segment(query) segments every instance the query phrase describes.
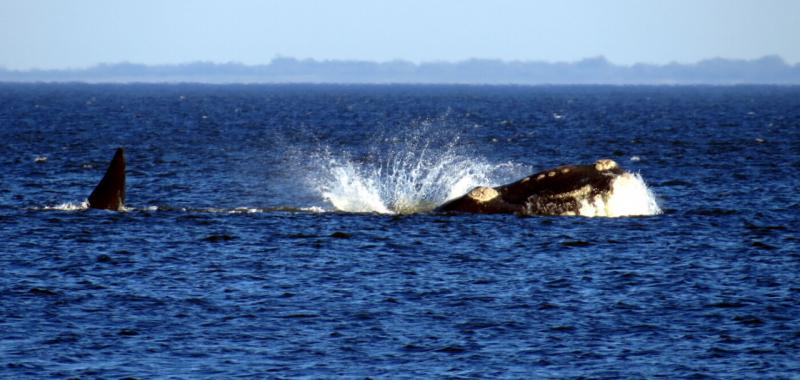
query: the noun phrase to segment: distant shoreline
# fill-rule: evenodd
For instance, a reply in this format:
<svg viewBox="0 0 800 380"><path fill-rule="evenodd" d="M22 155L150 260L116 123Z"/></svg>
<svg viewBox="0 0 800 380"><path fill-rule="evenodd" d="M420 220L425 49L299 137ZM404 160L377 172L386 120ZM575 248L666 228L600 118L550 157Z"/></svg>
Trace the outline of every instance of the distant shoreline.
<svg viewBox="0 0 800 380"><path fill-rule="evenodd" d="M102 64L83 69L17 70L0 69L0 82L13 83L189 83L220 84L421 84L462 85L759 85L763 84L782 85L800 85L800 64L790 65L777 55L751 60L739 60L716 58L689 64L672 63L663 65L650 64L616 65L602 57L590 58L574 62L509 61L478 59L456 62L426 62L418 64L406 61L375 62L363 61L336 61L300 60L292 58L277 58L264 65L246 65L238 63L217 63L201 62L167 65L150 65L127 63Z"/></svg>
<svg viewBox="0 0 800 380"><path fill-rule="evenodd" d="M741 83L719 84L696 83L666 84L635 84L606 84L598 83L576 84L567 83L559 84L551 84L487 83L363 83L329 82L322 83L306 82L212 82L190 81L8 81L0 80L0 87L21 86L85 86L154 87L158 86L173 87L294 87L328 87L332 88L363 87L440 87L445 88L450 87L477 88L481 87L492 88L596 88L700 88L784 88L788 89L800 87L800 83Z"/></svg>

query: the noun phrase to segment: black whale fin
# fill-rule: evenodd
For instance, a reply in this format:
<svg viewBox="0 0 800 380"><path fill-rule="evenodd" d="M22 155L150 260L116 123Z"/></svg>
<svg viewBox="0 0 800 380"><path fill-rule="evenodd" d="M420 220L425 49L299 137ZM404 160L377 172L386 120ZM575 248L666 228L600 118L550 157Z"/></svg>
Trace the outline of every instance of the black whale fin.
<svg viewBox="0 0 800 380"><path fill-rule="evenodd" d="M125 161L123 148L118 148L104 176L88 198L88 203L90 208L120 211L124 209L125 195L125 184L126 180L125 169Z"/></svg>

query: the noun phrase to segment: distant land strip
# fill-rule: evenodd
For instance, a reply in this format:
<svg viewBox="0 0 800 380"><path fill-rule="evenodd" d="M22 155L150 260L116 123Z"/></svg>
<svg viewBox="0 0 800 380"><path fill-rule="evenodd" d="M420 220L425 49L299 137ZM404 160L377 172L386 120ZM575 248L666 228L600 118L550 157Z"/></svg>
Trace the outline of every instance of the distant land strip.
<svg viewBox="0 0 800 380"><path fill-rule="evenodd" d="M760 84L800 85L800 64L788 64L781 56L770 55L751 60L713 58L689 64L680 63L619 65L610 62L602 56L572 62L508 61L488 59L473 59L457 62L430 62L416 63L400 60L381 62L346 60L320 60L279 57L264 65L247 65L239 63L220 63L202 62L162 65L150 65L131 63L108 63L80 69L24 70L0 69L0 82L175 83L306 83L385 84L389 83L408 84L508 84L531 85L562 84L607 84L682 85L705 84L715 85Z"/></svg>

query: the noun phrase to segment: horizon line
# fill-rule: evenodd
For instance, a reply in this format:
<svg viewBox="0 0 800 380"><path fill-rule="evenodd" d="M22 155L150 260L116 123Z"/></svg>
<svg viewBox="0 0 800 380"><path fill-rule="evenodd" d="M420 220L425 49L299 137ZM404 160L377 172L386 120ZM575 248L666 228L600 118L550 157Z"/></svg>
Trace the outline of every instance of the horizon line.
<svg viewBox="0 0 800 380"><path fill-rule="evenodd" d="M778 61L784 65L791 67L800 67L800 62L789 62L779 54L767 54L753 58L731 58L719 56L711 57L689 62L670 61L665 63L637 62L629 64L612 62L603 54L586 57L572 61L537 59L511 59L474 57L458 60L438 60L416 61L400 58L384 60L325 58L300 58L289 56L277 55L267 62L263 63L247 63L240 61L232 61L196 60L189 61L162 63L146 63L127 60L94 63L88 66L49 68L31 67L22 69L18 68L9 68L0 64L0 71L23 73L54 71L85 71L110 66L126 65L144 67L176 67L202 64L206 65L255 67L268 66L281 61L292 61L302 63L348 63L389 64L405 64L417 67L427 65L447 64L454 65L473 62L489 62L507 64L533 64L566 65L594 62L622 68L630 68L638 66L666 67L673 66L690 66L697 65L707 62L722 61L742 63L750 63L767 60Z"/></svg>
<svg viewBox="0 0 800 380"><path fill-rule="evenodd" d="M755 59L711 58L688 64L677 63L659 64L640 63L629 65L614 64L601 55L570 62L524 61L508 61L500 59L473 59L458 61L438 61L417 63L401 60L378 62L374 61L301 59L277 56L267 64L250 65L239 62L218 63L210 61L198 61L185 63L152 65L126 62L98 64L87 68L73 69L46 69L14 70L0 69L0 82L64 82L113 83L160 82L201 83L440 83L465 84L800 84L800 64L791 65L778 55L768 55Z"/></svg>

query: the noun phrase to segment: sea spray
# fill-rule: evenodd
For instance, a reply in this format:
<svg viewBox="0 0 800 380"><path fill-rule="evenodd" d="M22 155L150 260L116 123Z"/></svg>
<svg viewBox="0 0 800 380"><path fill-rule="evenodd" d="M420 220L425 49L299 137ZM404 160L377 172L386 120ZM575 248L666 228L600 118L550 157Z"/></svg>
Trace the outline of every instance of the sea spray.
<svg viewBox="0 0 800 380"><path fill-rule="evenodd" d="M447 151L428 156L427 151L422 149L419 155L392 154L378 164L373 165L332 158L328 160L326 181L321 184L320 193L337 211L354 212L372 212L390 214L404 214L430 211L447 200L463 195L476 186L497 184L492 179L497 172L506 172L517 165L510 164L492 165L480 159L470 158ZM614 179L609 193L584 200L578 215L590 217L615 217L657 215L662 213L655 196L638 173L627 172Z"/></svg>
<svg viewBox="0 0 800 380"><path fill-rule="evenodd" d="M655 196L642 177L639 173L627 173L617 177L612 185L612 192L607 204L608 212L606 216L615 217L626 216L649 215L657 215L662 213Z"/></svg>
<svg viewBox="0 0 800 380"><path fill-rule="evenodd" d="M510 179L517 173L511 174L519 166L510 164L491 164L482 158L468 155L458 136L437 133L432 122L423 122L389 135L378 135L366 154L354 158L350 152L344 151L334 154L329 147L322 148L317 156L317 166L310 178L322 197L337 211L354 212L371 212L387 214L405 214L430 211L446 200L460 196L476 186L497 184Z"/></svg>
<svg viewBox="0 0 800 380"><path fill-rule="evenodd" d="M592 217L616 217L657 215L662 213L655 196L646 184L640 174L636 173L625 172L614 179L609 194L599 195L591 199L582 200L578 215Z"/></svg>
<svg viewBox="0 0 800 380"><path fill-rule="evenodd" d="M358 162L352 159L329 157L322 171L326 173L319 184L320 193L337 211L356 212L371 212L391 214L404 214L429 211L445 201L463 194L476 186L492 183L492 172L498 168L482 160L459 155L450 148L443 151L436 151L426 147L419 151L401 151L391 152L374 163Z"/></svg>
<svg viewBox="0 0 800 380"><path fill-rule="evenodd" d="M527 165L511 163L494 164L482 157L470 154L457 135L443 133L427 121L387 135L384 130L365 143L368 148L356 153L344 149L334 152L333 148L325 146L309 157L307 179L330 210L361 213L408 214L431 211L446 201L463 195L477 186L493 186L512 182L534 171ZM628 172L614 180L611 193L584 200L578 214L584 216L612 217L646 215L656 215L662 213L655 197L640 175Z"/></svg>

